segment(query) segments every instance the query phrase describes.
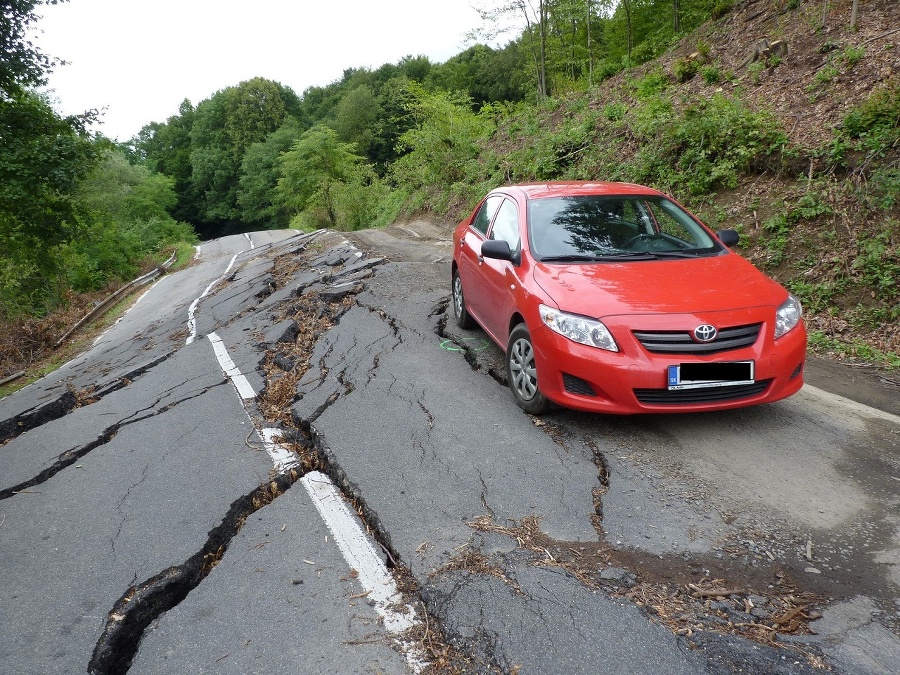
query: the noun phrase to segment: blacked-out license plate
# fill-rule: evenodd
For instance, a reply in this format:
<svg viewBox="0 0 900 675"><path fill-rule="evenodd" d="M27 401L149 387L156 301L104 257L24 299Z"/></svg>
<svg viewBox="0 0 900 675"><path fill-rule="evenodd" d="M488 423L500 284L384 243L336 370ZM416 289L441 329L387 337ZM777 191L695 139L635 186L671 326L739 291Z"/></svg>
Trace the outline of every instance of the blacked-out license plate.
<svg viewBox="0 0 900 675"><path fill-rule="evenodd" d="M754 383L754 361L745 361L743 362L687 363L667 366L668 389L673 390L741 385Z"/></svg>

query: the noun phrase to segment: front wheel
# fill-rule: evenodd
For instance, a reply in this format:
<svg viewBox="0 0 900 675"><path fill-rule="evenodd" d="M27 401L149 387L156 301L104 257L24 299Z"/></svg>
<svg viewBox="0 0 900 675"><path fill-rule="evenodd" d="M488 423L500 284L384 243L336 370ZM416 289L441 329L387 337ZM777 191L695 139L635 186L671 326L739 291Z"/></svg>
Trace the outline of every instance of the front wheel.
<svg viewBox="0 0 900 675"><path fill-rule="evenodd" d="M522 323L515 327L510 335L506 356L507 374L510 388L518 405L525 411L533 415L541 415L550 411L553 404L539 391L533 345L526 325Z"/></svg>
<svg viewBox="0 0 900 675"><path fill-rule="evenodd" d="M474 327L475 322L469 314L466 308L462 285L458 271L454 271L452 279L452 297L455 317L457 325L461 328L466 329Z"/></svg>

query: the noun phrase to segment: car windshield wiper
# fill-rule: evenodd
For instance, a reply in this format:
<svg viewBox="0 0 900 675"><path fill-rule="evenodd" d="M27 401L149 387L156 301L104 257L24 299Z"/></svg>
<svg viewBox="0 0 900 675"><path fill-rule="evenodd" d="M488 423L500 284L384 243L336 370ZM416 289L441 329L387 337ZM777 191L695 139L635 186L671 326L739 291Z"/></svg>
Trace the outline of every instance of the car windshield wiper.
<svg viewBox="0 0 900 675"><path fill-rule="evenodd" d="M540 257L540 262L597 262L620 261L624 258L635 260L652 260L657 259L655 253L651 252L627 251L620 251L620 252L604 254L572 254Z"/></svg>
<svg viewBox="0 0 900 675"><path fill-rule="evenodd" d="M650 254L662 258L695 258L707 251L698 250L694 252L680 251L671 250L669 251L654 251Z"/></svg>
<svg viewBox="0 0 900 675"><path fill-rule="evenodd" d="M605 256L590 254L568 254L564 255L544 256L540 257L540 262L589 262L603 260Z"/></svg>

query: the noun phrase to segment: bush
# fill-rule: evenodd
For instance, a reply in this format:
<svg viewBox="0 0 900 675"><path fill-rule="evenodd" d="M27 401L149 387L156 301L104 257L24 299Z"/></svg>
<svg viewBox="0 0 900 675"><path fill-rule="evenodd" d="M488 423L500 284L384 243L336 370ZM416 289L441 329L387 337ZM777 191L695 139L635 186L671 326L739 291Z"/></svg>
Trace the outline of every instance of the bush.
<svg viewBox="0 0 900 675"><path fill-rule="evenodd" d="M773 117L765 113L753 112L737 100L717 94L710 98L697 101L677 110L668 101L662 100L644 106L635 125L643 145L638 154L644 166L640 180L647 181L666 179L683 184L691 194L705 194L717 187L734 188L741 172L773 168L773 164L780 164L781 154L788 141Z"/></svg>
<svg viewBox="0 0 900 675"><path fill-rule="evenodd" d="M699 70L700 65L696 60L685 57L680 57L673 62L672 68L673 76L677 82L682 83L691 79Z"/></svg>
<svg viewBox="0 0 900 675"><path fill-rule="evenodd" d="M668 79L661 70L654 70L635 82L635 90L638 98L645 99L662 92L670 85Z"/></svg>
<svg viewBox="0 0 900 675"><path fill-rule="evenodd" d="M722 78L720 70L717 66L709 65L710 66L705 66L700 69L701 74L705 83L709 85L718 84Z"/></svg>

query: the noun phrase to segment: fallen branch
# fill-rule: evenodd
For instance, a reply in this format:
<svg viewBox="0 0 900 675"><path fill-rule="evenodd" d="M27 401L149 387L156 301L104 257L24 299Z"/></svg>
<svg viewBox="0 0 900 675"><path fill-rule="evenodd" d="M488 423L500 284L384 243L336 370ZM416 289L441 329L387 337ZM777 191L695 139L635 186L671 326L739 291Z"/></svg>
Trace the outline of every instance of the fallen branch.
<svg viewBox="0 0 900 675"><path fill-rule="evenodd" d="M727 597L731 595L740 595L744 594L743 589L714 589L706 590L700 589L693 584L689 585L693 591L691 595L697 598L720 597Z"/></svg>
<svg viewBox="0 0 900 675"><path fill-rule="evenodd" d="M869 39L863 42L860 46L864 46L872 42L888 36L895 33L900 32L900 28L896 28L886 32Z"/></svg>
<svg viewBox="0 0 900 675"><path fill-rule="evenodd" d="M733 624L734 627L762 628L769 631L776 632L779 630L776 628L770 627L763 624L750 622L742 622Z"/></svg>

